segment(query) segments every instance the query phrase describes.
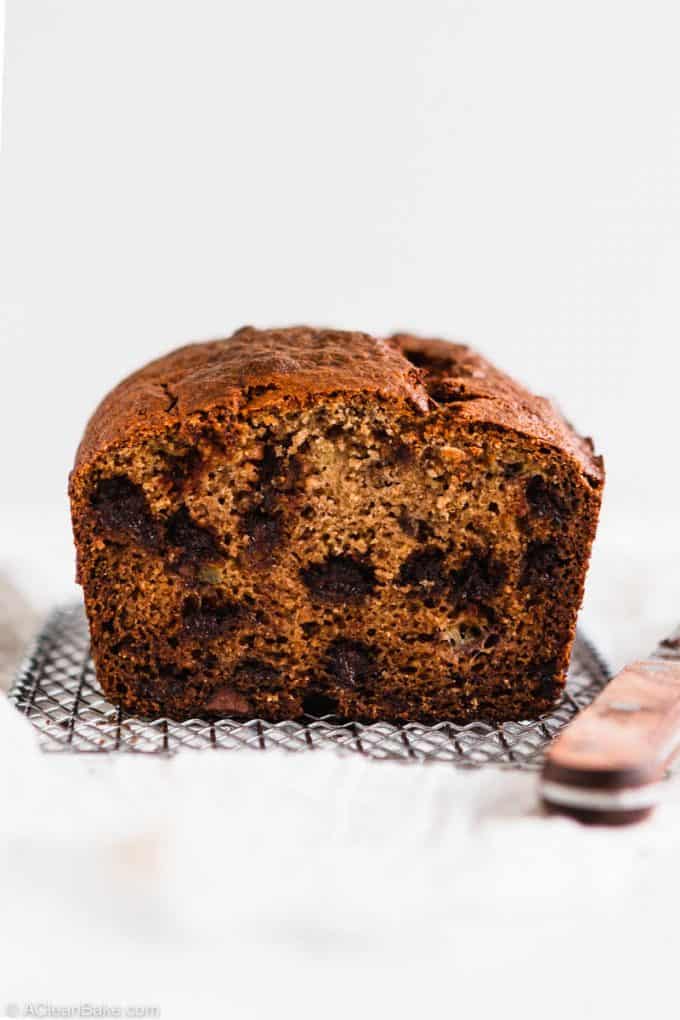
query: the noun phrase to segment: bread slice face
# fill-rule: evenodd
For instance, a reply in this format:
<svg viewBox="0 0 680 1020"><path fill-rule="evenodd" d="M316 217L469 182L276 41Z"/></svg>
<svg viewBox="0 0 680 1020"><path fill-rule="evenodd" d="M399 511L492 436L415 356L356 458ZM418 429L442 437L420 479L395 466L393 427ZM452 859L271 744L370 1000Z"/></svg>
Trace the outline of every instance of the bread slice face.
<svg viewBox="0 0 680 1020"><path fill-rule="evenodd" d="M101 404L85 431L70 481L73 527L98 679L108 699L139 715L259 717L273 721L326 714L363 721L495 721L533 717L550 708L564 684L600 502L604 471L589 442L578 437L548 402L531 395L464 346L400 335L381 342L363 334L299 328L271 331L241 330L228 340L192 345L158 360L121 383Z"/></svg>

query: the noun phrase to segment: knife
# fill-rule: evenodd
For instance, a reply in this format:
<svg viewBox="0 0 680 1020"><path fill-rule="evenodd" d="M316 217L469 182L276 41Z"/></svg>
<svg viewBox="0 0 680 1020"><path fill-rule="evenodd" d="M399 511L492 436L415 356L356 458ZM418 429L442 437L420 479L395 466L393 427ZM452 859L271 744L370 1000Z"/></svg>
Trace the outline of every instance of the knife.
<svg viewBox="0 0 680 1020"><path fill-rule="evenodd" d="M680 748L680 627L671 637L663 641L650 658L634 662L616 675L592 703L577 716L554 741L547 754L540 779L539 796L549 812L565 814L589 824L623 825L638 822L648 817L661 799L663 783L668 767Z"/></svg>

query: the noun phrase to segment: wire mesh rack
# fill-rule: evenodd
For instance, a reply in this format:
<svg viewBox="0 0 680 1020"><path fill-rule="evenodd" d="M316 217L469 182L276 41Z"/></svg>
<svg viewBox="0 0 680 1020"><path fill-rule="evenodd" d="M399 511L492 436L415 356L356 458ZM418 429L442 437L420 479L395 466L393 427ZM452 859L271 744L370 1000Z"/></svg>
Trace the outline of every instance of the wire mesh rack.
<svg viewBox="0 0 680 1020"><path fill-rule="evenodd" d="M98 684L90 655L87 625L81 605L56 609L46 622L10 691L10 698L39 732L43 751L87 753L127 752L171 755L185 749L264 750L277 748L296 753L329 747L344 754L360 754L372 759L411 762L445 762L462 767L493 766L538 769L548 742L607 684L608 670L595 649L579 634L575 643L566 690L557 706L534 721L508 722L496 727L479 721L463 726L447 721L428 726L413 722L398 726L384 723L366 725L324 717L273 723L258 719L243 721L226 718L213 721L194 719L180 722L167 718L147 720L129 716L106 700Z"/></svg>

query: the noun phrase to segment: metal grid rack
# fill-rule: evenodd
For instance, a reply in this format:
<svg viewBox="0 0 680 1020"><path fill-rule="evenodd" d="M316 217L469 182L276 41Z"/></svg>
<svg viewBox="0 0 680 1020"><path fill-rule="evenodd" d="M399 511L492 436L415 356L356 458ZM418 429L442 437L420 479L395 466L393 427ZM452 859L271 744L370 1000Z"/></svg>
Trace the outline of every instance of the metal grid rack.
<svg viewBox="0 0 680 1020"><path fill-rule="evenodd" d="M539 769L547 743L607 684L608 670L593 647L581 635L577 636L565 694L553 710L536 720L493 726L478 722L462 726L445 721L429 727L413 722L400 726L381 723L366 725L337 721L329 716L274 724L258 719L241 721L225 718L213 722L197 719L179 722L164 717L150 721L128 716L105 699L97 683L90 654L87 626L81 605L57 609L47 621L10 692L10 697L39 731L41 747L46 751L107 753L112 752L172 754L184 749L262 750L277 748L293 752L329 748L348 754L355 753L372 759L411 762L445 762L462 767L496 766L527 769Z"/></svg>

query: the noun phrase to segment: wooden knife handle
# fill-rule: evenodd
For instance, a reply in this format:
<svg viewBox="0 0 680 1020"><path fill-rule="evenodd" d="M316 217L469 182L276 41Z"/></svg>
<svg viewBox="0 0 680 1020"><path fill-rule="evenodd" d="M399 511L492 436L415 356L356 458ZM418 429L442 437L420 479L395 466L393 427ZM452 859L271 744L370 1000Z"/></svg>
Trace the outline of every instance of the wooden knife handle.
<svg viewBox="0 0 680 1020"><path fill-rule="evenodd" d="M648 816L660 799L661 783L667 767L680 746L680 662L654 658L633 663L616 676L588 708L582 711L554 742L547 755L540 782L540 796L549 810L568 814L584 822L615 825L636 822Z"/></svg>

